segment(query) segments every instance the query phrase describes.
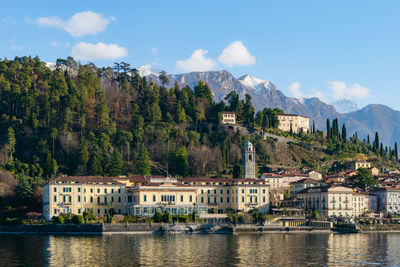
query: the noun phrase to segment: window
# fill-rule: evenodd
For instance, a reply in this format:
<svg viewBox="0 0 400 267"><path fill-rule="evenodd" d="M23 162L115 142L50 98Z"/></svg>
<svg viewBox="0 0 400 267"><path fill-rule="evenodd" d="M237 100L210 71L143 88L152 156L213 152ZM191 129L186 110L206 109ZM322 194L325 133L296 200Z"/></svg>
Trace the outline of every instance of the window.
<svg viewBox="0 0 400 267"><path fill-rule="evenodd" d="M57 196L55 194L53 197L53 201L56 202L57 202Z"/></svg>
<svg viewBox="0 0 400 267"><path fill-rule="evenodd" d="M153 202L157 201L156 200L156 196L154 195L153 195Z"/></svg>
<svg viewBox="0 0 400 267"><path fill-rule="evenodd" d="M93 203L93 197L91 195L90 199L90 203Z"/></svg>
<svg viewBox="0 0 400 267"><path fill-rule="evenodd" d="M57 209L54 209L54 214L57 214Z"/></svg>
<svg viewBox="0 0 400 267"><path fill-rule="evenodd" d="M215 188L214 190L214 194L217 194L217 190Z"/></svg>
<svg viewBox="0 0 400 267"><path fill-rule="evenodd" d="M107 208L105 208L104 211L104 215L107 215Z"/></svg>
<svg viewBox="0 0 400 267"><path fill-rule="evenodd" d="M119 187L118 192L119 193L121 193L121 189Z"/></svg>
<svg viewBox="0 0 400 267"><path fill-rule="evenodd" d="M81 188L79 186L77 190L79 191L77 192L81 192Z"/></svg>
<svg viewBox="0 0 400 267"><path fill-rule="evenodd" d="M119 195L118 199L118 203L121 203L121 197Z"/></svg>
<svg viewBox="0 0 400 267"><path fill-rule="evenodd" d="M114 193L114 189L111 189L111 193Z"/></svg>
<svg viewBox="0 0 400 267"><path fill-rule="evenodd" d="M230 192L230 190L227 190L227 194L231 193Z"/></svg>
<svg viewBox="0 0 400 267"><path fill-rule="evenodd" d="M144 195L143 197L143 201L146 202L147 200L147 195Z"/></svg>
<svg viewBox="0 0 400 267"><path fill-rule="evenodd" d="M53 192L57 192L57 188L55 186L53 189Z"/></svg>
<svg viewBox="0 0 400 267"><path fill-rule="evenodd" d="M111 196L111 201L113 204L114 200L114 196Z"/></svg>
<svg viewBox="0 0 400 267"><path fill-rule="evenodd" d="M204 197L201 197L201 203L204 203Z"/></svg>
<svg viewBox="0 0 400 267"><path fill-rule="evenodd" d="M97 192L98 193L100 193L100 189L98 187Z"/></svg>
<svg viewBox="0 0 400 267"><path fill-rule="evenodd" d="M81 214L81 209L78 209L78 214Z"/></svg>
<svg viewBox="0 0 400 267"><path fill-rule="evenodd" d="M118 214L121 214L121 209L118 209Z"/></svg>
<svg viewBox="0 0 400 267"><path fill-rule="evenodd" d="M265 189L263 189L263 194L265 194Z"/></svg>
<svg viewBox="0 0 400 267"><path fill-rule="evenodd" d="M209 205L210 201L210 197L207 197L207 202Z"/></svg>
<svg viewBox="0 0 400 267"><path fill-rule="evenodd" d="M203 188L201 191L201 194L205 193L204 192Z"/></svg>
<svg viewBox="0 0 400 267"><path fill-rule="evenodd" d="M100 209L97 209L97 214L100 214Z"/></svg>
<svg viewBox="0 0 400 267"><path fill-rule="evenodd" d="M132 201L132 196L128 196L127 202L131 203Z"/></svg>
<svg viewBox="0 0 400 267"><path fill-rule="evenodd" d="M183 202L183 195L180 196L180 201Z"/></svg>
<svg viewBox="0 0 400 267"><path fill-rule="evenodd" d="M69 196L69 202L72 202L72 198L73 197Z"/></svg>
<svg viewBox="0 0 400 267"><path fill-rule="evenodd" d="M214 202L216 205L217 201L217 197L214 197Z"/></svg>
<svg viewBox="0 0 400 267"><path fill-rule="evenodd" d="M243 188L242 191L243 195L245 192L245 190Z"/></svg>
<svg viewBox="0 0 400 267"><path fill-rule="evenodd" d="M263 196L263 203L265 203L265 196Z"/></svg>
<svg viewBox="0 0 400 267"><path fill-rule="evenodd" d="M93 193L93 188L90 188L90 193Z"/></svg>
<svg viewBox="0 0 400 267"><path fill-rule="evenodd" d="M220 194L223 194L223 189L221 189L220 192Z"/></svg>
<svg viewBox="0 0 400 267"><path fill-rule="evenodd" d="M220 202L222 205L223 201L223 197L220 198Z"/></svg>
<svg viewBox="0 0 400 267"><path fill-rule="evenodd" d="M77 201L77 202L81 202L81 196L78 196Z"/></svg>
<svg viewBox="0 0 400 267"><path fill-rule="evenodd" d="M105 187L104 192L105 193L107 193L107 189Z"/></svg>
<svg viewBox="0 0 400 267"><path fill-rule="evenodd" d="M100 203L100 197L97 197L97 202Z"/></svg>
<svg viewBox="0 0 400 267"><path fill-rule="evenodd" d="M189 201L192 202L192 195L189 196Z"/></svg>
<svg viewBox="0 0 400 267"><path fill-rule="evenodd" d="M246 202L245 201L245 199L243 195L242 197L242 203Z"/></svg>
<svg viewBox="0 0 400 267"><path fill-rule="evenodd" d="M230 198L228 196L227 198L227 203L231 202L230 201Z"/></svg>

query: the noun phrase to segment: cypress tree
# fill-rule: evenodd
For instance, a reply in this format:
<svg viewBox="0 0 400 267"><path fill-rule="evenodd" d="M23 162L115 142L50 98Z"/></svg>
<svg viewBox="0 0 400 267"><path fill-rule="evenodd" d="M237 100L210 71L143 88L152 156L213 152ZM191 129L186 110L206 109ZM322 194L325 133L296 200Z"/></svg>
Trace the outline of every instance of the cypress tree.
<svg viewBox="0 0 400 267"><path fill-rule="evenodd" d="M347 140L347 131L345 125L346 124L343 124L342 129L342 136L343 142L346 142Z"/></svg>
<svg viewBox="0 0 400 267"><path fill-rule="evenodd" d="M394 147L395 159L397 163L398 160L398 151L397 142L395 142L395 149Z"/></svg>
<svg viewBox="0 0 400 267"><path fill-rule="evenodd" d="M312 134L315 134L315 124L313 120L312 130Z"/></svg>
<svg viewBox="0 0 400 267"><path fill-rule="evenodd" d="M326 126L327 130L327 138L328 140L332 137L330 135L331 133L330 122L328 118L327 120Z"/></svg>

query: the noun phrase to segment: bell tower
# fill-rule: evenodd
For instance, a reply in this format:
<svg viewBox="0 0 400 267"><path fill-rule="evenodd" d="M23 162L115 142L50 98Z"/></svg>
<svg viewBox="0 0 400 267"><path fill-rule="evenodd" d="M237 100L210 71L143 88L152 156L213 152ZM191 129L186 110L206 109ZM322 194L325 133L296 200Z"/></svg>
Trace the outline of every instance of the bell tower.
<svg viewBox="0 0 400 267"><path fill-rule="evenodd" d="M246 142L244 146L242 154L243 174L243 178L256 178L255 173L255 153L254 148L251 142Z"/></svg>

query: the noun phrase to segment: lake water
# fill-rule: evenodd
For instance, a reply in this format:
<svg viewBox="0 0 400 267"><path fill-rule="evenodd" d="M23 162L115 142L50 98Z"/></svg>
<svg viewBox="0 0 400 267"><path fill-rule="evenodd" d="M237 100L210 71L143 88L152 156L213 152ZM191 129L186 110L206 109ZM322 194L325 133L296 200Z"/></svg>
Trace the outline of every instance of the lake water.
<svg viewBox="0 0 400 267"><path fill-rule="evenodd" d="M381 266L400 266L400 234L394 233L348 234L344 235L334 234L314 234L275 234L253 235L170 235L166 236L146 235L124 235L84 236L40 235L0 235L0 266L149 266L298 266L366 266L370 265Z"/></svg>

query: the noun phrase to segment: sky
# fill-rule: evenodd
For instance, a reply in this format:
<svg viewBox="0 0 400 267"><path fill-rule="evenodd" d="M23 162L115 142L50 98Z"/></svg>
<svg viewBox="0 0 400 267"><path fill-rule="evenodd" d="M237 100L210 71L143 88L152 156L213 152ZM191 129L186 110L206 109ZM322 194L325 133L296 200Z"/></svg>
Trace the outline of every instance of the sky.
<svg viewBox="0 0 400 267"><path fill-rule="evenodd" d="M95 0L77 1L13 1L3 1L0 14L0 58L12 59L16 56L39 56L43 61L54 62L59 58L71 56L83 63L92 62L99 66L112 66L114 62L127 62L136 68L149 64L154 68L164 70L168 73L181 73L193 71L227 70L237 77L247 74L273 82L286 95L296 97L307 97L316 96L328 103L345 98L356 102L360 108L372 103L386 105L400 111L400 92L398 88L400 81L400 1L291 1L287 0L277 1L108 1Z"/></svg>

